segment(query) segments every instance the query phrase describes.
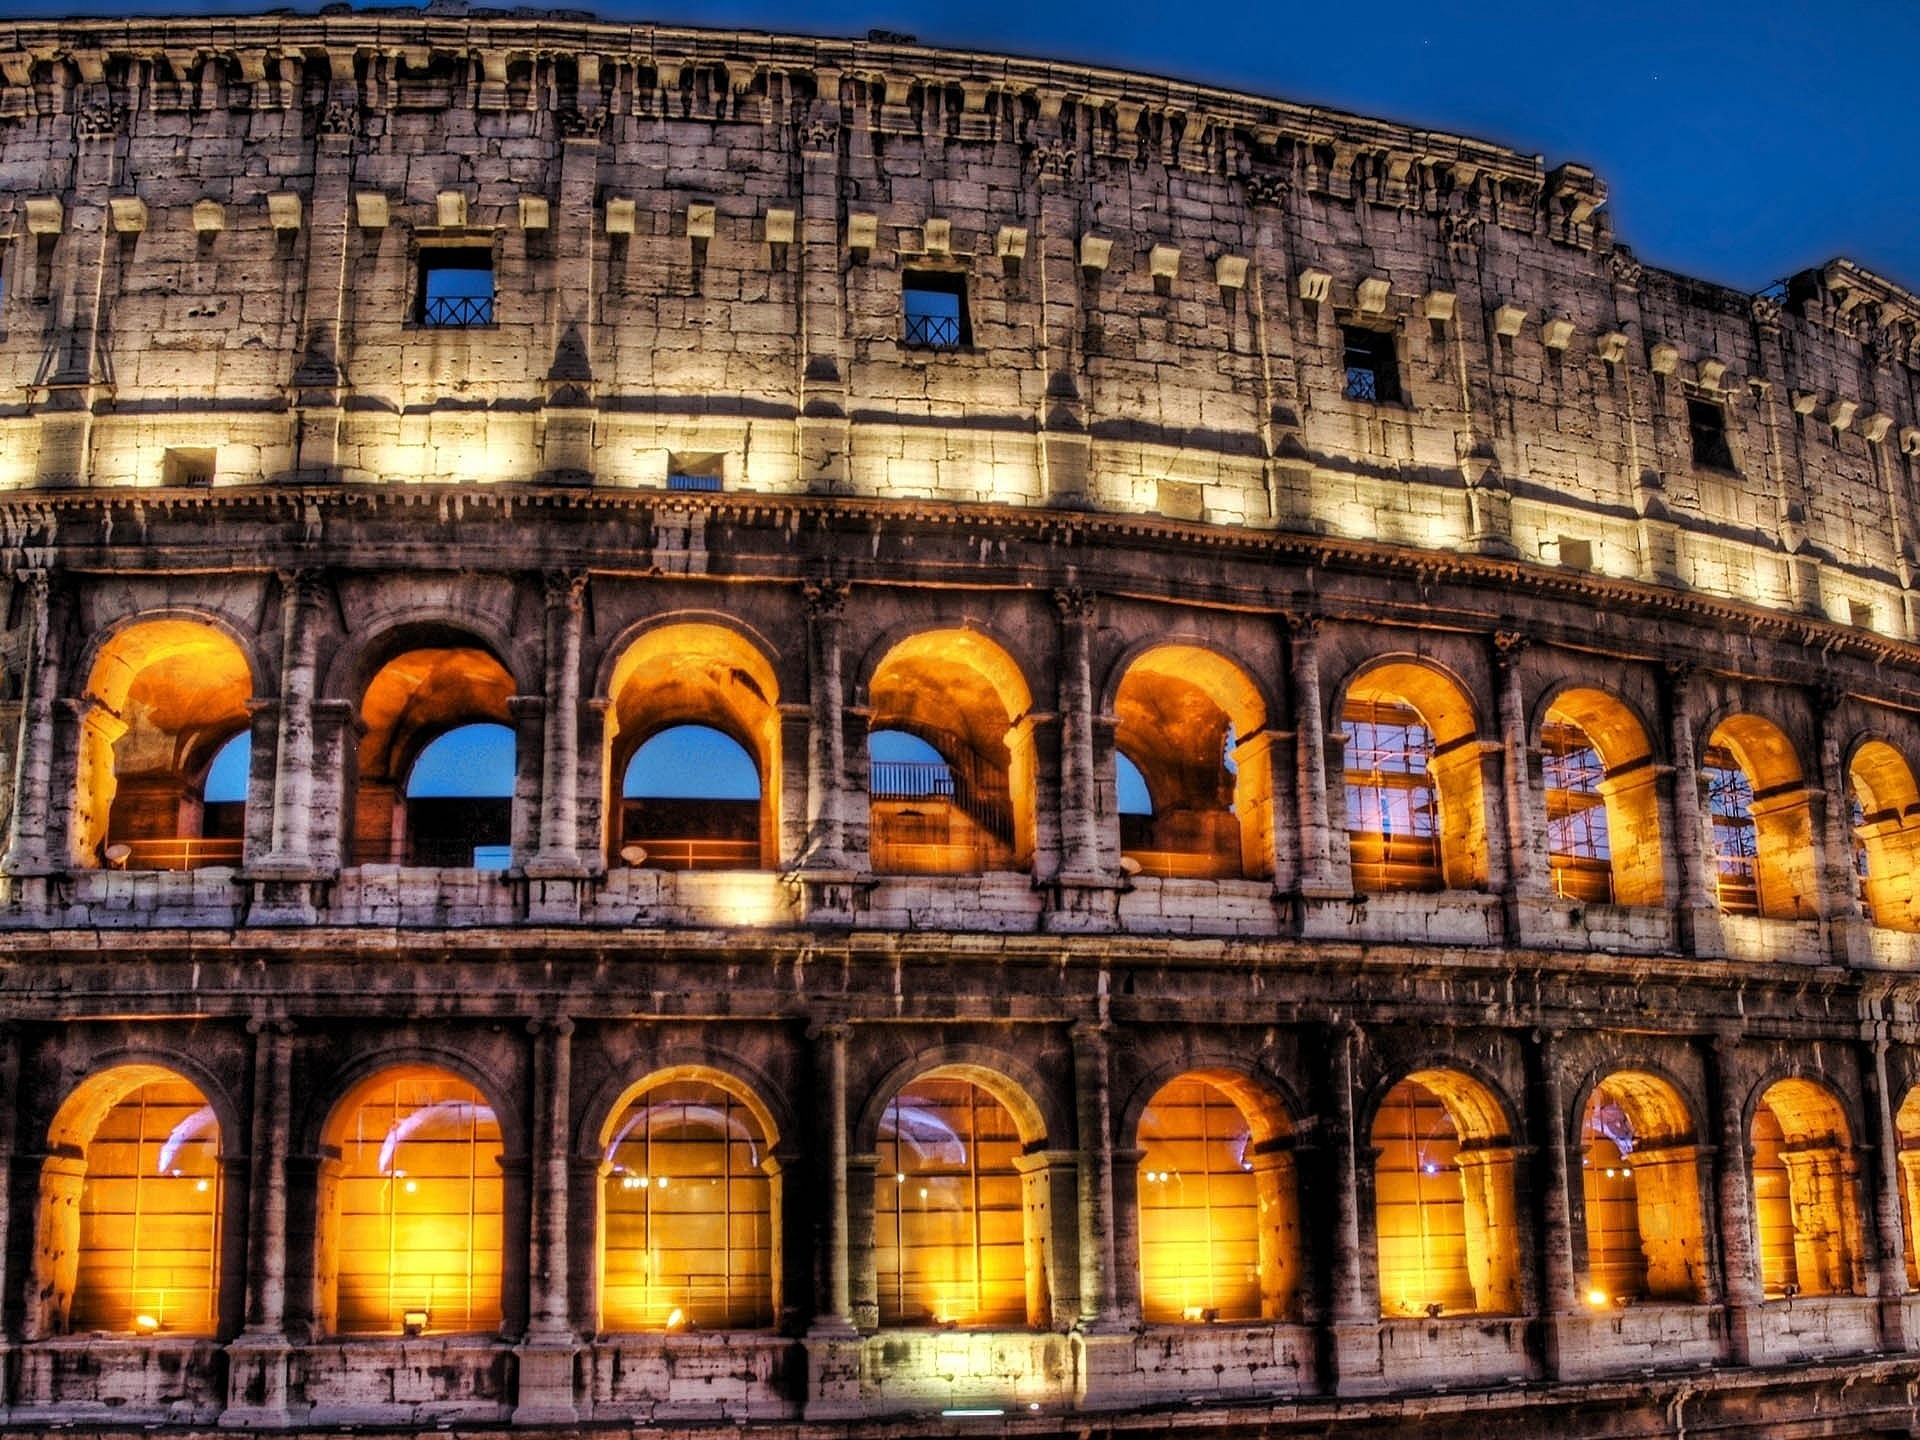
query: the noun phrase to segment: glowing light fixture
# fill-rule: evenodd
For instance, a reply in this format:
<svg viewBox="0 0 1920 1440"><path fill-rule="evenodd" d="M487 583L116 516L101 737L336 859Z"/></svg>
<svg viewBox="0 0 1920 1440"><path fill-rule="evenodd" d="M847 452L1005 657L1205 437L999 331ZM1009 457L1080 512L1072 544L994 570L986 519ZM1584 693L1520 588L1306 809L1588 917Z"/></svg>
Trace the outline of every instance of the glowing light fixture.
<svg viewBox="0 0 1920 1440"><path fill-rule="evenodd" d="M1610 1298L1606 1291L1597 1287L1589 1290L1587 1297L1588 1303L1595 1307L1603 1307L1607 1305Z"/></svg>
<svg viewBox="0 0 1920 1440"><path fill-rule="evenodd" d="M134 1316L134 1328L142 1334L151 1334L159 1331L160 1325L158 1318L150 1314L142 1313Z"/></svg>
<svg viewBox="0 0 1920 1440"><path fill-rule="evenodd" d="M424 1309L411 1309L403 1312L403 1334L409 1338L421 1336L429 1323L429 1313Z"/></svg>
<svg viewBox="0 0 1920 1440"><path fill-rule="evenodd" d="M996 1418L1005 1415L1004 1408L948 1408L941 1411L942 1418ZM1037 1409L1037 1405L1029 1407Z"/></svg>

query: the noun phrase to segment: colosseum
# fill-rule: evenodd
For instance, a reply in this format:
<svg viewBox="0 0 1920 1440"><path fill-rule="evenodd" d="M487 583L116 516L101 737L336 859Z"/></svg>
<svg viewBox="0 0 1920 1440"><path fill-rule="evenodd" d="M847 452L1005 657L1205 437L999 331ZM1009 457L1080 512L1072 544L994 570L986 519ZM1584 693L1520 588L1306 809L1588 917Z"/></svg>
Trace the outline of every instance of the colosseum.
<svg viewBox="0 0 1920 1440"><path fill-rule="evenodd" d="M1753 295L1642 265L1614 235L1596 175L1482 142L1139 74L867 41L691 31L435 0L425 10L0 24L0 692L8 774L0 950L0 1424L28 1431L618 1431L821 1440L957 1437L1883 1437L1920 1431L1920 297L1843 259Z"/></svg>

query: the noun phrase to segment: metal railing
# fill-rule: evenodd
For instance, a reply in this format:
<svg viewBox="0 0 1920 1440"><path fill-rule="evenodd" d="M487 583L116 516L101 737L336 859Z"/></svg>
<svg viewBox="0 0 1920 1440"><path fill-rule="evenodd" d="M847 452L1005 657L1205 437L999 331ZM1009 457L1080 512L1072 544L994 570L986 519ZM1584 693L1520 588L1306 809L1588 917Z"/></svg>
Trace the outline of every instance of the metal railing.
<svg viewBox="0 0 1920 1440"><path fill-rule="evenodd" d="M646 857L637 863L640 868L668 870L728 870L761 868L760 844L753 840L645 837L631 840L622 850L638 847Z"/></svg>
<svg viewBox="0 0 1920 1440"><path fill-rule="evenodd" d="M873 798L898 799L953 798L957 792L953 768L944 762L906 761L872 761L869 773L869 793Z"/></svg>
<svg viewBox="0 0 1920 1440"><path fill-rule="evenodd" d="M1138 848L1128 848L1123 851L1124 857L1138 865L1140 875L1169 879L1206 879L1239 878L1243 872L1240 856L1208 852L1192 852Z"/></svg>
<svg viewBox="0 0 1920 1440"><path fill-rule="evenodd" d="M123 842L129 852L115 868L142 871L183 871L226 866L237 866L241 863L243 842L240 838L193 838L131 840Z"/></svg>
<svg viewBox="0 0 1920 1440"><path fill-rule="evenodd" d="M509 868L511 847L504 843L466 840L414 838L406 841L362 840L350 847L351 863L356 866L377 865L396 865L425 868L499 870Z"/></svg>
<svg viewBox="0 0 1920 1440"><path fill-rule="evenodd" d="M494 320L494 302L492 296L441 296L426 298L422 308L422 325L433 328L465 328L491 325Z"/></svg>
<svg viewBox="0 0 1920 1440"><path fill-rule="evenodd" d="M908 314L905 318L905 342L909 347L939 349L955 349L961 346L961 331L958 318L953 316L926 314Z"/></svg>

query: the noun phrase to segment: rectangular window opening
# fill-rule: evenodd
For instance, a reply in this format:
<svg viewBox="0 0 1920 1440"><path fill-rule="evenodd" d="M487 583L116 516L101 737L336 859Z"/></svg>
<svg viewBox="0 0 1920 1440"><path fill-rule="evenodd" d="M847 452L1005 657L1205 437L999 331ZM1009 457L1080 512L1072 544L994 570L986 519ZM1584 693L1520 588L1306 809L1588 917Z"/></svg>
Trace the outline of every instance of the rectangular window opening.
<svg viewBox="0 0 1920 1440"><path fill-rule="evenodd" d="M724 488L724 455L719 453L669 453L667 489L671 491L694 492L718 492Z"/></svg>
<svg viewBox="0 0 1920 1440"><path fill-rule="evenodd" d="M910 348L952 350L970 346L972 341L967 301L965 273L955 271L906 271L902 284L904 344Z"/></svg>
<svg viewBox="0 0 1920 1440"><path fill-rule="evenodd" d="M1593 549L1591 541L1563 535L1558 540L1559 561L1563 566L1583 570L1593 570Z"/></svg>
<svg viewBox="0 0 1920 1440"><path fill-rule="evenodd" d="M1688 422L1695 465L1729 471L1735 468L1727 434L1726 411L1719 402L1697 396L1687 396Z"/></svg>
<svg viewBox="0 0 1920 1440"><path fill-rule="evenodd" d="M421 326L433 328L469 328L493 325L495 292L494 257L490 247L428 247L420 252L417 320Z"/></svg>
<svg viewBox="0 0 1920 1440"><path fill-rule="evenodd" d="M1848 601L1850 623L1855 627L1872 629L1875 621L1875 608L1871 603L1856 601Z"/></svg>
<svg viewBox="0 0 1920 1440"><path fill-rule="evenodd" d="M165 451L162 470L162 481L165 486L203 488L212 486L216 465L216 451L210 447L170 448Z"/></svg>
<svg viewBox="0 0 1920 1440"><path fill-rule="evenodd" d="M1401 397L1398 370L1395 334L1391 331L1355 326L1342 326L1345 377L1344 394L1346 399L1388 404L1398 403Z"/></svg>

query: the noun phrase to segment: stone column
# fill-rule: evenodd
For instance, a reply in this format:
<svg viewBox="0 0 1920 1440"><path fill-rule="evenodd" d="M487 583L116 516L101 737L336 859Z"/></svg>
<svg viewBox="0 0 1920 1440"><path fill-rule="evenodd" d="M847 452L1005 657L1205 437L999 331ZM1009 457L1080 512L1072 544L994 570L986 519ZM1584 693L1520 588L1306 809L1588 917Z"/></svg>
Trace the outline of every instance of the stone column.
<svg viewBox="0 0 1920 1440"><path fill-rule="evenodd" d="M1506 819L1505 846L1511 918L1520 920L1514 937L1523 938L1528 927L1523 907L1545 905L1552 896L1547 820L1541 788L1536 782L1529 736L1525 689L1520 674L1522 660L1531 644L1530 637L1514 632L1500 632L1494 639L1499 689L1498 701L1504 762L1501 775Z"/></svg>
<svg viewBox="0 0 1920 1440"><path fill-rule="evenodd" d="M1369 1249L1362 1235L1361 1185L1372 1186L1371 1145L1360 1138L1356 1113L1355 1056L1362 1037L1358 1026L1347 1022L1324 1027L1323 1048L1328 1061L1326 1083L1327 1144L1333 1204L1328 1317L1330 1322L1330 1371L1335 1393L1345 1395L1378 1389L1381 1371L1377 1277L1371 1273Z"/></svg>
<svg viewBox="0 0 1920 1440"><path fill-rule="evenodd" d="M807 841L799 864L803 870L848 871L855 863L847 848L847 810L853 798L848 793L845 724L845 695L842 668L844 610L849 588L842 582L823 580L805 585L803 592L809 640L809 679L811 710L807 776Z"/></svg>
<svg viewBox="0 0 1920 1440"><path fill-rule="evenodd" d="M1079 202L1071 187L1079 156L1076 144L1067 139L1059 117L1064 106L1078 103L1043 88L1030 158L1037 172L1039 203L1035 266L1040 315L1039 356L1047 379L1038 413L1039 465L1047 504L1080 509L1089 505L1090 436L1086 424L1086 401L1082 392L1083 348L1083 309Z"/></svg>
<svg viewBox="0 0 1920 1440"><path fill-rule="evenodd" d="M804 1337L808 1371L804 1416L808 1419L849 1417L860 1412L860 1337L853 1321L851 1173L855 1165L850 1154L847 1111L849 1023L833 1017L816 1023L810 1030L814 1077L819 1090L816 1116L817 1152L824 1152L827 1172L818 1233L823 1254L815 1269L825 1293L816 1288L816 1310ZM873 1157L862 1157L863 1232L872 1235Z"/></svg>
<svg viewBox="0 0 1920 1440"><path fill-rule="evenodd" d="M1717 1138L1716 1197L1729 1362L1739 1365L1755 1363L1760 1351L1759 1312L1763 1297L1753 1225L1749 1143L1744 1116L1744 1082L1738 1073L1738 1040L1731 1035L1714 1035L1707 1056L1707 1078L1715 1109Z"/></svg>
<svg viewBox="0 0 1920 1440"><path fill-rule="evenodd" d="M1843 735L1837 712L1847 697L1836 687L1822 687L1813 692L1813 710L1817 726L1819 771L1812 830L1818 856L1819 897L1818 909L1826 924L1828 952L1837 963L1856 966L1867 964L1873 955L1869 920L1860 902L1858 880L1853 865L1852 788L1842 749Z"/></svg>
<svg viewBox="0 0 1920 1440"><path fill-rule="evenodd" d="M1090 637L1098 607L1097 595L1080 589L1056 589L1052 595L1060 616L1059 639L1058 707L1060 716L1060 882L1087 880L1099 884L1111 883L1101 864L1098 801L1098 777L1095 771L1094 722L1095 702L1091 672Z"/></svg>
<svg viewBox="0 0 1920 1440"><path fill-rule="evenodd" d="M20 736L15 747L14 806L11 814L7 849L0 870L16 880L16 897L20 880L41 879L58 870L49 847L49 810L52 786L55 714L54 701L59 689L60 647L52 642L53 609L48 571L36 568L24 572L27 642ZM37 903L44 904L44 892Z"/></svg>
<svg viewBox="0 0 1920 1440"><path fill-rule="evenodd" d="M1329 778L1336 760L1326 730L1318 652L1319 618L1310 616L1290 616L1287 620L1290 637L1291 705L1294 721L1297 773L1298 859L1299 888L1304 898L1348 898L1352 893L1343 835L1336 833L1330 809Z"/></svg>
<svg viewBox="0 0 1920 1440"><path fill-rule="evenodd" d="M569 1310L569 1210L571 1115L571 1019L530 1022L528 1029L533 1038L534 1128L531 1147L528 1322L525 1338L515 1351L518 1362L518 1394L513 1419L515 1424L569 1424L580 1419L574 1400L573 1379L577 1346Z"/></svg>
<svg viewBox="0 0 1920 1440"><path fill-rule="evenodd" d="M341 48L328 50L329 87L317 121L313 167L313 191L306 218L305 280L300 289L305 301L300 355L290 380L296 415L296 478L306 484L340 479L340 443L346 386L343 320L351 285L350 251L353 232L353 164L360 114L354 50Z"/></svg>
<svg viewBox="0 0 1920 1440"><path fill-rule="evenodd" d="M102 350L108 291L106 280L114 244L108 201L118 166L117 141L125 122L125 107L111 101L102 68L105 56L95 49L73 55L81 74L74 98L75 153L70 188L71 213L55 224L68 232L59 248L61 262L52 299L53 318L49 336L49 367L39 405L38 484L44 488L68 488L88 484L91 472L91 436L96 400L108 373Z"/></svg>
<svg viewBox="0 0 1920 1440"><path fill-rule="evenodd" d="M1869 1178L1872 1200L1872 1293L1878 1298L1881 1349L1888 1352L1903 1352L1908 1346L1905 1319L1905 1295L1907 1290L1906 1247L1901 1201L1900 1143L1888 1077L1888 1039L1881 1033L1861 1048L1871 1131L1872 1161Z"/></svg>
<svg viewBox="0 0 1920 1440"><path fill-rule="evenodd" d="M833 68L817 70L817 99L796 133L801 159L798 310L803 356L799 429L801 472L816 491L843 492L848 488L850 430L842 268L841 191L843 118L840 100L841 73Z"/></svg>
<svg viewBox="0 0 1920 1440"><path fill-rule="evenodd" d="M13 1217L19 1213L13 1202L16 1197L13 1182L14 1163L18 1141L18 1105L9 1103L0 1112L0 1297L10 1296L17 1277L12 1259ZM20 1050L18 1028L11 1022L0 1023L0 1095L19 1096ZM13 1328L7 1323L9 1307L0 1303L0 1366L4 1366Z"/></svg>
<svg viewBox="0 0 1920 1440"><path fill-rule="evenodd" d="M1079 1247L1081 1252L1079 1325L1082 1330L1110 1330L1118 1327L1115 1281L1116 1263L1113 1223L1115 1204L1109 1046L1105 1021L1087 1018L1071 1026L1074 1068L1077 1128L1080 1142Z"/></svg>
<svg viewBox="0 0 1920 1440"><path fill-rule="evenodd" d="M1540 1030L1531 1034L1526 1054L1531 1104L1530 1124L1535 1133L1540 1160L1538 1208L1541 1240L1539 1281L1542 1352L1549 1376L1561 1375L1564 1363L1562 1323L1579 1309L1578 1276L1580 1268L1572 1249L1571 1194L1574 1170L1570 1160L1566 1099L1559 1069L1559 1032Z"/></svg>
<svg viewBox="0 0 1920 1440"><path fill-rule="evenodd" d="M1705 824L1698 751L1691 711L1691 667L1683 663L1666 667L1667 726L1673 770L1673 846L1678 872L1678 939L1681 947L1701 956L1718 956L1723 952L1709 829Z"/></svg>
<svg viewBox="0 0 1920 1440"><path fill-rule="evenodd" d="M538 851L524 867L529 881L529 917L547 923L579 920L581 900L579 881L587 873L580 851L579 801L580 797L579 735L581 726L580 673L584 595L588 577L583 573L552 572L545 577L546 624L545 629L546 660L544 689L547 702L546 722L542 727L541 798L538 829Z"/></svg>
<svg viewBox="0 0 1920 1440"><path fill-rule="evenodd" d="M289 1425L288 1252L288 1150L291 1132L293 1027L289 1022L256 1020L247 1027L254 1038L253 1083L246 1183L245 1315L243 1331L228 1348L228 1394L222 1424L256 1426Z"/></svg>
<svg viewBox="0 0 1920 1440"><path fill-rule="evenodd" d="M303 883L317 877L311 852L315 790L315 744L316 656L324 580L318 570L304 569L281 572L281 687L278 705L279 727L274 750L270 852L251 868L262 889L249 918L255 923L270 923L278 919L310 923L314 914L310 889Z"/></svg>
<svg viewBox="0 0 1920 1440"><path fill-rule="evenodd" d="M560 138L556 203L551 232L554 256L550 297L551 353L540 420L541 472L545 480L561 483L589 483L595 467L594 444L595 390L593 315L599 291L595 283L595 226L598 213L599 161L608 118L597 83L600 56L583 53L577 56L577 106L556 111L554 119Z"/></svg>

